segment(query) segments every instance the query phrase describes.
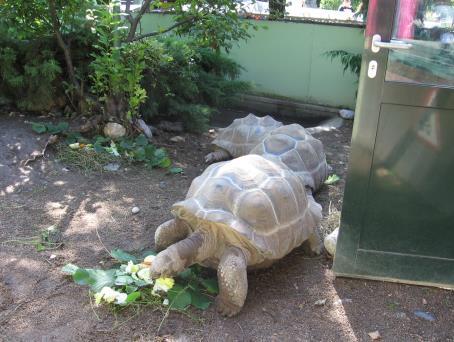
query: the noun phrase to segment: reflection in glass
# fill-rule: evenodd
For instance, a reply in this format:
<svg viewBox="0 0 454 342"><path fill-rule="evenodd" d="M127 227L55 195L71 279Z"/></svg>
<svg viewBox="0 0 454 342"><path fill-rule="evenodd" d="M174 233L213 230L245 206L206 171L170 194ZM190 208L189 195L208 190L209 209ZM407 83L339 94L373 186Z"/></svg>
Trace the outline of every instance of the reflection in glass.
<svg viewBox="0 0 454 342"><path fill-rule="evenodd" d="M394 81L435 85L454 86L454 4L449 0L400 0L397 10L392 39L404 41L413 45L409 50L390 50L386 77L386 81Z"/></svg>

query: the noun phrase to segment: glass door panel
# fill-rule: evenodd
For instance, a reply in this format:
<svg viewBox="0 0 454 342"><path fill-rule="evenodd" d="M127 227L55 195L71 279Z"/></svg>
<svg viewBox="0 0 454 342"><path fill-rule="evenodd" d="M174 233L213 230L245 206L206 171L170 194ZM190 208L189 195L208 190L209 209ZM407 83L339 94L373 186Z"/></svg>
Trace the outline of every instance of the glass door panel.
<svg viewBox="0 0 454 342"><path fill-rule="evenodd" d="M393 50L389 52L386 81L402 82L454 87L454 3L449 0L399 0L394 22L392 39L411 44L411 48L407 50Z"/></svg>

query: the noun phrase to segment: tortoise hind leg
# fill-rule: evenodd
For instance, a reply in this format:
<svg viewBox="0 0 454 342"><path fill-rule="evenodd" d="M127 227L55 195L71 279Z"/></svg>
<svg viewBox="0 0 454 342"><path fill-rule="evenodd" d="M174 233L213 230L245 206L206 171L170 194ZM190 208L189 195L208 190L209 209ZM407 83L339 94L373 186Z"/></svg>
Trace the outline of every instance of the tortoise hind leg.
<svg viewBox="0 0 454 342"><path fill-rule="evenodd" d="M243 252L238 247L227 248L221 258L218 268L218 280L220 292L216 299L217 310L222 314L230 317L237 314L243 307L247 294L248 287L247 274L247 261Z"/></svg>
<svg viewBox="0 0 454 342"><path fill-rule="evenodd" d="M190 234L190 230L186 223L181 220L176 219L172 219L161 224L157 229L155 233L155 247L157 252L161 251L173 244L185 238Z"/></svg>

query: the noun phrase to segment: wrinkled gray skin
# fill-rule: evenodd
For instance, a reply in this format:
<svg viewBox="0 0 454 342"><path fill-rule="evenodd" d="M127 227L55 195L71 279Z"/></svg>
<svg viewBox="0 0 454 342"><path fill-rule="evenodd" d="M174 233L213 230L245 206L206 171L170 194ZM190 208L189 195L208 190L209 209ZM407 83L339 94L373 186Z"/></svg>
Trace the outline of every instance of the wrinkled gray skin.
<svg viewBox="0 0 454 342"><path fill-rule="evenodd" d="M185 222L177 218L168 221L159 226L155 234L155 241L156 249L160 252L153 261L150 269L151 277L156 278L163 276L175 276L186 268L196 263L203 264L214 255L216 249L219 245L215 240L215 236L207 229L198 230L193 233ZM248 292L247 269L249 252L237 246L224 246L217 269L219 288L219 294L216 299L217 310L223 315L230 317L237 314L243 307ZM322 246L318 234L315 234L309 238L309 247L313 253L320 254ZM254 268L268 267L271 263L267 262L262 265L258 265Z"/></svg>

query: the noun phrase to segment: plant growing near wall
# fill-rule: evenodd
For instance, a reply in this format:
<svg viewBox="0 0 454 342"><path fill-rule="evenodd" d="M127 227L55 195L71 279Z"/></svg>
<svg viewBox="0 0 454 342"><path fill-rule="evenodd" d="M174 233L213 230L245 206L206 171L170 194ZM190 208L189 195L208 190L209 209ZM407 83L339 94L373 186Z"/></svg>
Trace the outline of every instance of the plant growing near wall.
<svg viewBox="0 0 454 342"><path fill-rule="evenodd" d="M344 75L347 70L354 74L359 78L361 66L362 56L361 54L352 53L344 50L332 50L325 53L323 55L329 57L332 61L338 58L343 66Z"/></svg>
<svg viewBox="0 0 454 342"><path fill-rule="evenodd" d="M97 43L94 47L96 51L92 53L93 60L90 65L92 72L90 76L92 83L92 90L103 104L105 119L121 122L127 125L133 117L137 116L139 107L147 97L146 90L140 85L146 68L152 73L160 62L162 52L158 43L154 40L142 41L124 44L127 33L127 26L120 26L122 22L120 14L115 13L113 5L92 11L93 24L92 29L97 36Z"/></svg>
<svg viewBox="0 0 454 342"><path fill-rule="evenodd" d="M54 82L59 77L63 77L67 99L79 113L86 116L97 114L102 108L102 121L110 120L121 121L125 126L130 126L139 109L149 95L142 83L145 73L152 84L157 84L158 74L153 70L159 65L166 62L167 55L161 49L161 45L152 38L173 31L179 35L190 35L198 47L210 49L220 55L222 50L228 51L235 41L250 38L249 27L256 27L249 22L239 20L239 5L229 0L205 0L197 1L177 0L171 3L145 0L139 10L135 12L130 11L131 0L126 1L125 13L119 14L119 0L98 2L91 0L46 0L32 1L4 0L0 9L0 28L4 28L5 36L17 41L22 41L26 46L30 42L45 41L51 53L45 55L47 63L41 63L46 69L46 83L53 85L44 88L50 98L54 97ZM166 8L174 13L175 23L164 29L144 34L137 34L137 29L144 14L153 7ZM176 102L174 108L185 117L199 120L198 126L202 126L210 112L205 103L197 103L197 95L188 102ZM19 86L20 80L29 77L21 68L11 69L12 61L17 66L23 64L18 60L10 61L9 72L1 80L0 88ZM222 75L217 75L220 85L212 98L220 98L219 91L232 86L222 82ZM3 58L11 58L10 51L3 51ZM82 40L84 44L75 44L83 50L74 49L74 43ZM34 76L41 74L30 69ZM207 76L210 72L201 75L202 68L198 75ZM179 94L171 89L169 93ZM182 107L182 103L190 105Z"/></svg>
<svg viewBox="0 0 454 342"><path fill-rule="evenodd" d="M183 119L188 130L193 131L201 131L205 129L209 119L216 107L224 105L233 99L236 93L249 89L249 83L236 80L241 70L240 66L225 55L219 53L208 47L201 47L195 40L182 40L171 37L160 40L165 55L153 76L146 73L143 84L150 96L140 110L146 118L161 117ZM159 78L159 83L153 80Z"/></svg>

